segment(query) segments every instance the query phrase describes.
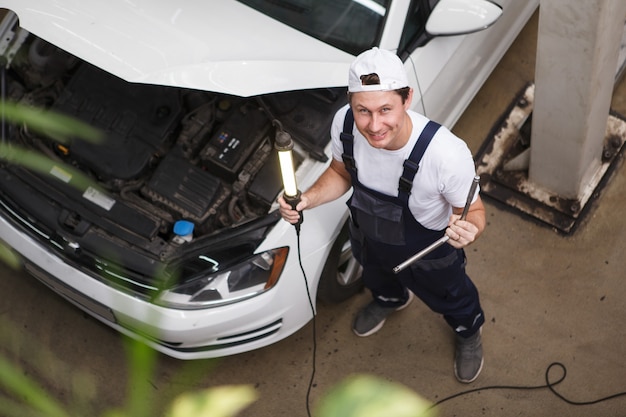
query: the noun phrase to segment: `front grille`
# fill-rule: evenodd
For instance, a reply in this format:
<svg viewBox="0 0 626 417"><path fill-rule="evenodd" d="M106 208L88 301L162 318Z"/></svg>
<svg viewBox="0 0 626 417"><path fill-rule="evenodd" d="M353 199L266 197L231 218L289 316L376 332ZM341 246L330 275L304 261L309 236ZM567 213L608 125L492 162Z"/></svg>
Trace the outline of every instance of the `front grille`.
<svg viewBox="0 0 626 417"><path fill-rule="evenodd" d="M7 198L0 198L0 208L5 218L21 230L64 261L68 265L88 275L97 280L108 284L122 291L147 300L153 297L158 288L153 283L153 278L133 271L80 248L34 221L20 214L18 210L13 208ZM31 271L39 279L44 272L39 273Z"/></svg>
<svg viewBox="0 0 626 417"><path fill-rule="evenodd" d="M112 310L104 305L82 294L58 280L52 277L40 268L26 260L24 266L26 271L64 298L84 309L111 323L117 323L116 318Z"/></svg>

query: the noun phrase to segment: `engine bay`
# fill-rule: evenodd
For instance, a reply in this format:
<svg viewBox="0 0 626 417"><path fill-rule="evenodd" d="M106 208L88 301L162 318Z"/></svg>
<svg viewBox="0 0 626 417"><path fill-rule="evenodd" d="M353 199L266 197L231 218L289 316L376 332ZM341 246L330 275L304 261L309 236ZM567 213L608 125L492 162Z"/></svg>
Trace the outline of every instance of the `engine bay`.
<svg viewBox="0 0 626 417"><path fill-rule="evenodd" d="M103 132L105 139L96 144L74 136L67 142L60 142L32 131L26 125L11 125L7 138L11 144L41 153L50 160L52 176L16 169L0 181L0 188L4 196L25 211L24 215L46 225L48 229L80 236L91 228L98 228L100 239L121 240L158 256L174 237L174 224L180 220L193 222L195 239L214 235L268 215L282 187L276 153L272 144L278 125L290 133L301 151L295 157L297 163L308 157L325 162L324 149L329 140L329 129L335 110L346 102L345 88L276 93L268 96L244 98L202 91L162 86L130 83L111 75L29 33L17 52L6 72L6 100L48 110L85 122ZM89 185L76 188L67 178L70 167L89 179ZM33 188L27 194L23 185L18 187L15 176Z"/></svg>

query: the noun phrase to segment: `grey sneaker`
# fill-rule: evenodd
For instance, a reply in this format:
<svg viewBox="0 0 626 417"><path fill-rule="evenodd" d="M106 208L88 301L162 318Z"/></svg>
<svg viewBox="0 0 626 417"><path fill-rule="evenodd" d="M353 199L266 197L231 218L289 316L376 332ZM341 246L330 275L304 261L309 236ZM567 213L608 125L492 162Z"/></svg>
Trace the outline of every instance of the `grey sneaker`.
<svg viewBox="0 0 626 417"><path fill-rule="evenodd" d="M464 338L457 335L456 338L456 349L454 367L455 376L461 383L471 383L478 377L482 369L483 363L483 354L481 338L481 329L473 335L468 338Z"/></svg>
<svg viewBox="0 0 626 417"><path fill-rule="evenodd" d="M413 293L409 291L409 298L404 304L398 307L384 307L379 305L376 301L372 301L358 312L353 324L353 330L356 335L361 337L365 337L375 333L382 328L387 317L392 313L406 308L412 301L414 297Z"/></svg>

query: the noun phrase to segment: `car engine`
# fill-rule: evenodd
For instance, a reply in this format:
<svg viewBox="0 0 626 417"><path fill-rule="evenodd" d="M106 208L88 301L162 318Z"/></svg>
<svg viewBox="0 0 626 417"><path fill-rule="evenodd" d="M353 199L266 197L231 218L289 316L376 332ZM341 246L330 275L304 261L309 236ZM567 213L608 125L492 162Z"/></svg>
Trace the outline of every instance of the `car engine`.
<svg viewBox="0 0 626 417"><path fill-rule="evenodd" d="M323 151L329 140L329 127L335 110L345 103L345 88L279 93L260 97L244 98L181 88L129 83L97 68L29 33L6 73L7 83L5 99L62 114L89 124L104 133L105 141L94 143L77 136L64 143L32 131L26 126L13 126L8 137L12 143L41 153L59 166L75 169L91 181L89 187L77 188L62 180L62 175L47 175L21 170L12 174L47 196L47 200L42 207L43 197L23 196L11 187L12 176L3 176L0 183L4 196L53 231L61 223L63 230L79 235L95 225L108 240L122 239L162 258L172 240L174 222L182 219L193 222L195 239L211 236L268 215L272 205L282 188L273 140L277 124L289 132L304 152L296 157L296 162L308 157L323 161L327 158ZM52 206L58 211L54 220L49 210ZM47 210L49 214L36 214L37 210Z"/></svg>

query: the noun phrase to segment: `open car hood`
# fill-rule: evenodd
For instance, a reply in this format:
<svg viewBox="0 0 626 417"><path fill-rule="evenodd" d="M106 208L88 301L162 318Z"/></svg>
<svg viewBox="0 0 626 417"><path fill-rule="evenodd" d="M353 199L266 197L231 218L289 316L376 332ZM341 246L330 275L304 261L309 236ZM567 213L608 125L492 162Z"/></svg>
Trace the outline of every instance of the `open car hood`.
<svg viewBox="0 0 626 417"><path fill-rule="evenodd" d="M302 33L233 0L190 0L179 2L147 0L126 1L122 0L1 0L0 6L16 13L21 27L57 46L129 82L174 86L244 96L250 96L281 91L342 86L347 84L347 71L353 56Z"/></svg>

